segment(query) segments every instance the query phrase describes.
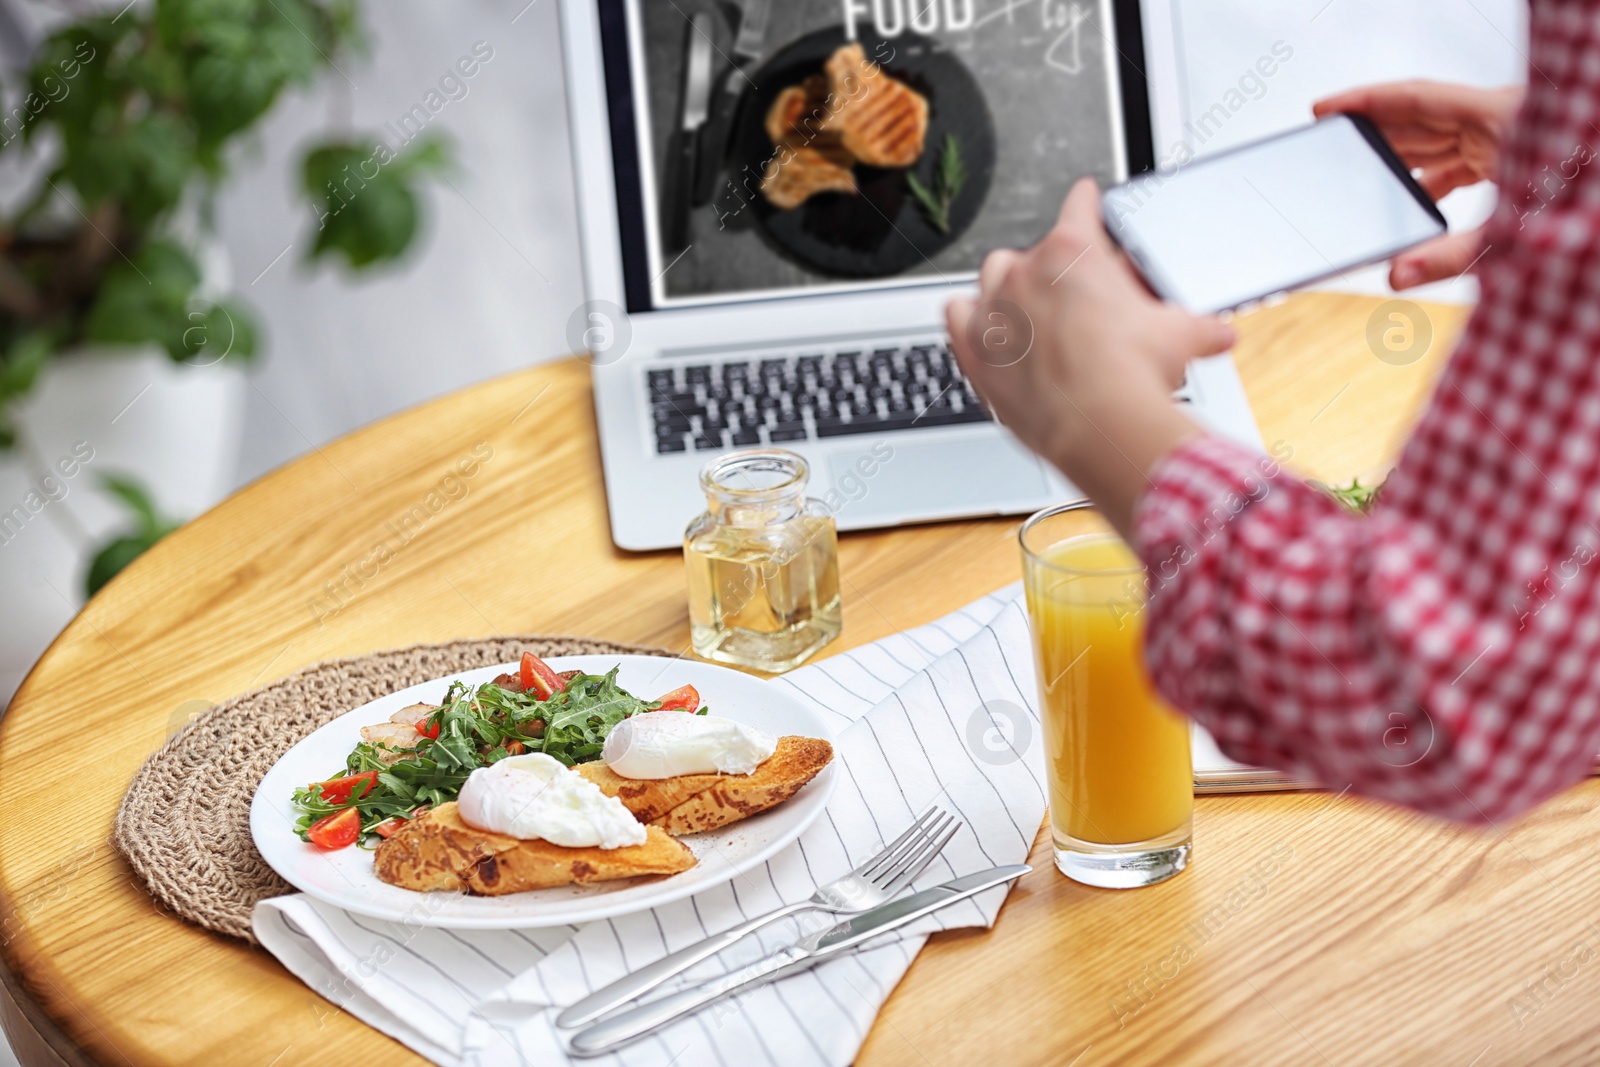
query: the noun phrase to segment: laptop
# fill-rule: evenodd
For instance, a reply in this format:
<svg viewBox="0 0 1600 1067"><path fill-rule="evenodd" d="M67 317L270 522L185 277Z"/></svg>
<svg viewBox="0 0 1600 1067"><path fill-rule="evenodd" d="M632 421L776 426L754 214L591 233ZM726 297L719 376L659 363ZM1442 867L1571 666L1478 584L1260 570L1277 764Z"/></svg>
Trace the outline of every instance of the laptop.
<svg viewBox="0 0 1600 1067"><path fill-rule="evenodd" d="M697 475L710 459L732 449L776 446L800 453L811 469L810 494L832 504L840 530L986 515L1021 514L1083 495L994 421L956 367L942 327L945 302L975 289L977 268L988 249L1030 245L1049 228L1071 183L1088 174L1109 185L1154 165L1157 144L1177 143L1183 119L1168 3L1109 0L561 0L561 16L586 299L567 324L572 348L589 353L613 540L625 550L680 546L684 527L706 506ZM1258 447L1261 441L1231 357L1195 361L1175 399L1211 428Z"/></svg>

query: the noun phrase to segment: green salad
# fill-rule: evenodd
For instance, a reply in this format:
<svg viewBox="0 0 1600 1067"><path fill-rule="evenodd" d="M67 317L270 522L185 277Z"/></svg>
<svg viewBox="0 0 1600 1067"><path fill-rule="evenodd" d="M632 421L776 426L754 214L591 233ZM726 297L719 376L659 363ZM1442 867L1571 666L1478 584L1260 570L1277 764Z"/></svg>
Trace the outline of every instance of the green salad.
<svg viewBox="0 0 1600 1067"><path fill-rule="evenodd" d="M694 687L685 685L654 701L644 701L618 686L615 668L602 676L573 672L558 674L532 653L524 653L519 675L503 675L473 690L459 681L450 683L440 706L417 705L415 722L406 722L409 713L363 729L363 739L350 754L342 775L296 789L292 802L301 813L295 830L302 839L325 850L391 836L410 819L431 806L454 800L471 772L513 755L542 752L569 766L598 759L607 735L618 722L640 712L670 709L707 714Z"/></svg>

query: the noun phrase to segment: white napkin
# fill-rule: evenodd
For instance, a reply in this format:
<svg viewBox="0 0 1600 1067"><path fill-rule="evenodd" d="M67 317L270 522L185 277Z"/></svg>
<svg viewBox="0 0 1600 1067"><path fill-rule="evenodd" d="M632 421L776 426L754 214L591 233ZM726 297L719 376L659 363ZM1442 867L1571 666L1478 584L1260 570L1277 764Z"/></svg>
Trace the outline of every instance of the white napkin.
<svg viewBox="0 0 1600 1067"><path fill-rule="evenodd" d="M773 860L714 889L649 911L575 927L512 931L450 931L365 919L298 894L262 901L252 920L260 942L328 1003L325 1014L348 1011L442 1065L559 1064L569 1062L552 1017L563 1007L625 973L749 917L810 896L816 886L842 875L900 833L929 804L938 803L963 820L963 829L913 885L920 889L995 866L1025 861L1046 808L1032 655L1020 586L1014 585L929 624L803 667L776 680L834 719L840 780L823 818ZM719 1003L613 1055L589 1062L643 1067L817 1064L838 1067L851 1063L883 1003L934 929L992 925L1007 891L1000 886L847 956ZM709 978L768 954L835 919L813 912L775 926L689 972L686 980Z"/></svg>

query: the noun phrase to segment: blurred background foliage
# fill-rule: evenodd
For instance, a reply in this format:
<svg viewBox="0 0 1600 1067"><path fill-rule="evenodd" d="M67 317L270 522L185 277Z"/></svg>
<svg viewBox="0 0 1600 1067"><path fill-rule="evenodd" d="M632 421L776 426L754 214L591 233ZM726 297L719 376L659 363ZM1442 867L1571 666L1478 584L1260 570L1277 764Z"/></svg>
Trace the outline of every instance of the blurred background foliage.
<svg viewBox="0 0 1600 1067"><path fill-rule="evenodd" d="M194 359L207 345L226 346L226 358L247 359L257 351L257 328L247 310L226 296L205 294L195 245L210 226L212 193L227 178L230 145L264 118L287 88L307 85L363 45L355 0L157 0L152 4L75 20L52 33L32 61L22 96L0 118L0 153L32 148L46 157L29 192L0 221L0 444L15 434L5 408L25 394L52 353L86 344L159 345L175 360ZM417 231L420 212L414 182L447 164L446 148L435 139L397 155L377 140L347 137L312 148L305 159L304 186L321 227L309 258L334 257L356 270L402 256Z"/></svg>
<svg viewBox="0 0 1600 1067"><path fill-rule="evenodd" d="M36 50L19 93L8 93L0 119L0 153L26 154L27 187L0 215L0 449L16 443L15 405L30 392L53 355L85 348L161 349L176 362L250 360L261 344L251 311L217 287L202 266L216 192L228 176L231 148L267 115L288 89L309 86L364 48L357 0L157 0L75 19L57 28ZM308 149L299 178L317 234L307 260L331 259L354 272L400 258L410 248L421 221L417 183L450 164L445 143L427 138L397 152L376 137L345 134ZM172 525L134 502L149 503L139 486L124 478L112 494L127 503L144 546ZM114 574L111 562L131 560L131 542L97 558L90 590Z"/></svg>

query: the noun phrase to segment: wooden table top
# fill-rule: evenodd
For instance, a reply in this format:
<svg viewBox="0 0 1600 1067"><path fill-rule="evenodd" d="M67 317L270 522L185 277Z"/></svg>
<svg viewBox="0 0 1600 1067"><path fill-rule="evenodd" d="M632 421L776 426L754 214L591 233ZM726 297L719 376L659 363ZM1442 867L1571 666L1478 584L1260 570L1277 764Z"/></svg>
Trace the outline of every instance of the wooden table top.
<svg viewBox="0 0 1600 1067"><path fill-rule="evenodd" d="M688 640L682 565L677 553L625 554L609 544L586 367L572 360L528 370L424 405L347 436L255 483L159 544L91 602L41 659L0 723L0 934L7 967L43 1012L34 1016L66 1059L111 1064L420 1062L409 1051L324 1002L265 954L159 913L107 842L114 811L133 772L198 701L217 702L320 660L422 642L520 632L584 634L683 650ZM1196 804L1196 864L1173 882L1136 892L1078 887L1052 870L1045 836L993 932L956 932L934 938L887 1005L859 1058L862 1065L1192 1063L1436 1063L1593 1062L1600 1043L1600 950L1600 880L1581 878L1600 828L1596 784L1585 784L1513 826L1474 832L1350 797L1317 794L1204 797ZM1460 308L1428 307L1436 335L1428 356L1404 367L1375 359L1365 337L1375 298L1312 293L1242 319L1238 361L1267 442L1286 441L1300 470L1331 482L1382 474L1428 392L1464 316ZM939 616L1019 576L1012 518L844 535L845 648ZM338 611L318 619L324 591L472 449L493 449L463 498L450 503Z"/></svg>

